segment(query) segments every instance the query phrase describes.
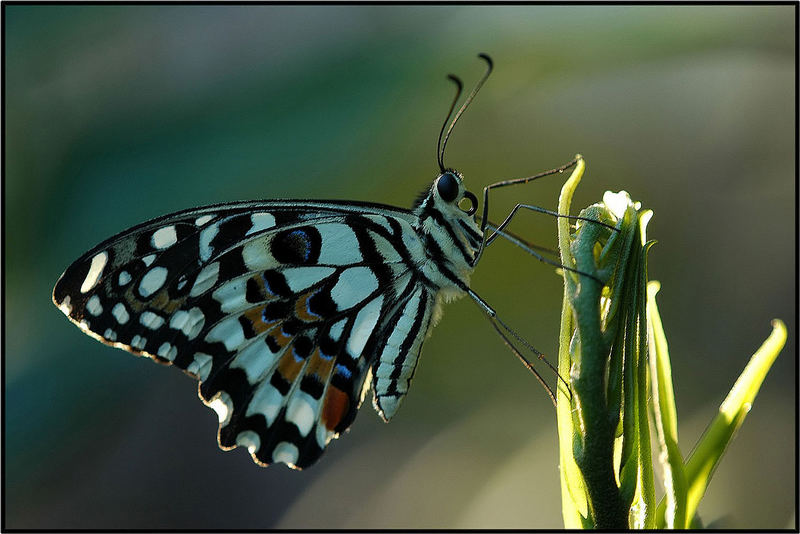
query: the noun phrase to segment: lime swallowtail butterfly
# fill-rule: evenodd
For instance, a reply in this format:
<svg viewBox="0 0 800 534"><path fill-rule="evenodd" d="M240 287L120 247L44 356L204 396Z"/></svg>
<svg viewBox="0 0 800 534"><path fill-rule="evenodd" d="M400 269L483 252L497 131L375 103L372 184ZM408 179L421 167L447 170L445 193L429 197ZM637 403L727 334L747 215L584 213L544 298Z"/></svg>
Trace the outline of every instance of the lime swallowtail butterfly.
<svg viewBox="0 0 800 534"><path fill-rule="evenodd" d="M494 184L484 189L483 218L477 223L477 198L464 187L462 174L444 166L443 152L453 127L492 70L492 60L482 54L488 69L454 115L463 84L454 76L458 89L441 131L437 148L439 174L411 211L374 203L336 201L274 200L227 203L181 211L130 228L94 247L66 269L53 290L53 301L84 332L104 343L178 368L199 380L199 398L219 415L218 443L223 450L243 445L260 466L280 462L296 468L308 467L318 459L330 441L350 426L368 389L374 391L374 407L384 420L392 419L408 391L424 340L440 315L442 303L467 294L480 304L509 344L495 313L469 286L470 276L486 244L502 232L510 217L487 239L488 192L492 187L530 181L532 177ZM537 352L515 334L515 339Z"/></svg>

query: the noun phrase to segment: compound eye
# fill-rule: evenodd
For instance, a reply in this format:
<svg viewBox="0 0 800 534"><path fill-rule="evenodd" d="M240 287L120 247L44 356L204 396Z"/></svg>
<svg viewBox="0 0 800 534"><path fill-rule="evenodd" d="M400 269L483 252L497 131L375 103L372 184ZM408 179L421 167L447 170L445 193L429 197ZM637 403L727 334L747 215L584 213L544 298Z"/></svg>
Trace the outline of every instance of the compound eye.
<svg viewBox="0 0 800 534"><path fill-rule="evenodd" d="M438 178L437 185L437 189L440 196L445 202L451 202L455 200L459 192L459 185L456 177L452 174L448 172L443 174Z"/></svg>

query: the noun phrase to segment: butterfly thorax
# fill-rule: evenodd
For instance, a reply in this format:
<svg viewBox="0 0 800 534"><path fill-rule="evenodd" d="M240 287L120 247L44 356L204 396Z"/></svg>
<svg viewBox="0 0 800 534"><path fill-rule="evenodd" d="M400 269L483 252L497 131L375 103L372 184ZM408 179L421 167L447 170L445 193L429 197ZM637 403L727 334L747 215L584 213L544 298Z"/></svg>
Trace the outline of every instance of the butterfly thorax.
<svg viewBox="0 0 800 534"><path fill-rule="evenodd" d="M435 287L445 301L462 296L468 287L470 277L474 269L474 262L482 240L483 235L473 216L468 214L458 206L459 195L456 201L446 202L439 194L435 182L429 193L416 208L414 213L419 219L414 228L421 241L426 260L419 266L420 271Z"/></svg>

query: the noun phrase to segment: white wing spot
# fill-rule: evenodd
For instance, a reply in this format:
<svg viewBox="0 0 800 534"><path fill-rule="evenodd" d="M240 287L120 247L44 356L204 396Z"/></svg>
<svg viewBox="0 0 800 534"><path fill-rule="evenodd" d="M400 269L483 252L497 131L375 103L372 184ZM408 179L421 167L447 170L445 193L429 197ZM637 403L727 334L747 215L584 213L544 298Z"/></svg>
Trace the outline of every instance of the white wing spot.
<svg viewBox="0 0 800 534"><path fill-rule="evenodd" d="M233 409L231 398L226 392L220 392L220 394L214 398L211 402L206 404L217 413L220 425L225 426L230 419Z"/></svg>
<svg viewBox="0 0 800 534"><path fill-rule="evenodd" d="M345 310L350 308L361 302L365 299L378 288L378 281L371 269L367 267L352 267L342 272L336 284L332 289L330 295L333 300L337 305L338 310Z"/></svg>
<svg viewBox="0 0 800 534"><path fill-rule="evenodd" d="M245 340L243 331L238 316L234 316L220 322L211 329L205 337L206 341L214 342L219 341L223 343L228 351L235 351Z"/></svg>
<svg viewBox="0 0 800 534"><path fill-rule="evenodd" d="M314 405L318 404L307 394L300 392L295 392L292 396L287 406L285 418L288 421L296 425L301 436L306 437L310 431L316 419Z"/></svg>
<svg viewBox="0 0 800 534"><path fill-rule="evenodd" d="M110 341L116 341L117 337L117 335L115 331L110 328L107 328L104 332L103 337L106 339Z"/></svg>
<svg viewBox="0 0 800 534"><path fill-rule="evenodd" d="M274 462L283 462L291 467L295 466L299 455L299 451L296 445L285 441L284 441L277 444L272 455Z"/></svg>
<svg viewBox="0 0 800 534"><path fill-rule="evenodd" d="M186 325L188 321L189 315L187 311L183 310L177 310L172 314L170 321L170 327L176 330L182 330Z"/></svg>
<svg viewBox="0 0 800 534"><path fill-rule="evenodd" d="M118 280L118 282L120 286L124 286L128 284L131 280L132 278L130 274L126 271L124 270L119 273Z"/></svg>
<svg viewBox="0 0 800 534"><path fill-rule="evenodd" d="M202 260L205 261L211 257L213 250L212 252L211 242L217 234L219 230L219 226L217 223L202 230L199 236L199 254Z"/></svg>
<svg viewBox="0 0 800 534"><path fill-rule="evenodd" d="M360 356L379 319L383 298L379 295L362 309L357 316L347 342L347 348L350 355L354 357Z"/></svg>
<svg viewBox="0 0 800 534"><path fill-rule="evenodd" d="M198 217L195 221L195 225L199 227L203 226L209 222L213 219L213 215L203 215L205 216Z"/></svg>
<svg viewBox="0 0 800 534"><path fill-rule="evenodd" d="M190 322L186 325L191 327L183 330L188 339L194 339L199 333L201 331L205 321L205 316L200 308L195 307L189 310Z"/></svg>
<svg viewBox="0 0 800 534"><path fill-rule="evenodd" d="M246 243L242 248L242 258L245 265L250 271L258 271L267 269L274 266L276 262L268 251L265 240L257 237L252 241Z"/></svg>
<svg viewBox="0 0 800 534"><path fill-rule="evenodd" d="M207 377L212 367L213 357L207 354L198 352L194 354L193 362L187 367L187 371L197 376L200 381L204 381Z"/></svg>
<svg viewBox="0 0 800 534"><path fill-rule="evenodd" d="M239 446L243 446L247 448L248 452L252 455L256 454L260 447L260 438L258 434L250 430L246 430L239 433L236 438L236 444Z"/></svg>
<svg viewBox="0 0 800 534"><path fill-rule="evenodd" d="M234 368L240 368L246 372L248 382L252 385L256 384L264 373L266 373L273 365L277 357L263 341L249 343L246 347L240 350L230 365Z"/></svg>
<svg viewBox="0 0 800 534"><path fill-rule="evenodd" d="M72 298L68 295L67 295L58 307L65 315L69 316L72 310L71 299Z"/></svg>
<svg viewBox="0 0 800 534"><path fill-rule="evenodd" d="M170 320L170 327L176 330L182 331L190 340L195 338L202 329L205 321L205 316L200 308L194 307L188 311L180 310L176 311L172 316Z"/></svg>
<svg viewBox="0 0 800 534"><path fill-rule="evenodd" d="M229 313L248 306L246 299L246 284L241 280L233 280L221 285L212 293L212 297L220 303L221 310L225 313Z"/></svg>
<svg viewBox="0 0 800 534"><path fill-rule="evenodd" d="M329 335L333 341L338 342L342 334L345 325L348 319L342 319L330 327L329 331Z"/></svg>
<svg viewBox="0 0 800 534"><path fill-rule="evenodd" d="M246 413L247 417L257 414L262 414L265 418L267 422L267 426L271 426L275 420L283 404L284 398L277 389L266 380L260 384L249 404Z"/></svg>
<svg viewBox="0 0 800 534"><path fill-rule="evenodd" d="M194 284L189 294L192 298L200 295L212 287L213 287L217 280L219 275L219 269L220 267L219 262L213 262L202 269L195 280Z"/></svg>
<svg viewBox="0 0 800 534"><path fill-rule="evenodd" d="M93 295L86 303L86 308L89 313L94 316L98 316L102 313L103 309L100 299L97 295Z"/></svg>
<svg viewBox="0 0 800 534"><path fill-rule="evenodd" d="M336 433L327 429L324 424L320 424L316 426L315 438L320 447L324 449L327 445L336 435Z"/></svg>
<svg viewBox="0 0 800 534"><path fill-rule="evenodd" d="M170 343L165 342L158 348L157 355L170 361L174 361L174 360L177 355L177 347L172 346Z"/></svg>
<svg viewBox="0 0 800 534"><path fill-rule="evenodd" d="M269 213L253 213L250 217L252 225L245 235L248 235L266 230L275 226L275 219L273 215Z"/></svg>
<svg viewBox="0 0 800 534"><path fill-rule="evenodd" d="M112 309L112 314L115 318L119 324L126 324L130 317L128 312L125 306L121 303L117 303Z"/></svg>
<svg viewBox="0 0 800 534"><path fill-rule="evenodd" d="M335 268L331 267L309 266L305 267L297 267L284 269L281 273L285 276L286 282L292 292L298 293L322 280L335 272Z"/></svg>
<svg viewBox="0 0 800 534"><path fill-rule="evenodd" d="M150 329L155 330L161 327L165 323L165 319L161 316L155 313L148 311L144 311L140 316L140 323L144 326Z"/></svg>
<svg viewBox="0 0 800 534"><path fill-rule="evenodd" d="M166 227L161 228L154 232L151 239L151 243L154 248L160 249L164 249L174 245L177 241L177 235L175 225L171 225Z"/></svg>
<svg viewBox="0 0 800 534"><path fill-rule="evenodd" d="M394 395L382 395L378 397L379 401L376 400L379 404L380 409L387 417L390 416L396 412L399 406L401 397ZM377 397L377 391L376 394Z"/></svg>
<svg viewBox="0 0 800 534"><path fill-rule="evenodd" d="M156 259L156 254L151 254L141 258L141 259L148 268Z"/></svg>
<svg viewBox="0 0 800 534"><path fill-rule="evenodd" d="M140 350L143 349L147 341L147 338L137 335L135 335L131 340L130 345L135 348Z"/></svg>
<svg viewBox="0 0 800 534"><path fill-rule="evenodd" d="M160 266L158 266L153 268L144 275L139 285L139 293L144 297L149 297L159 290L163 285L166 280L168 272L167 268Z"/></svg>
<svg viewBox="0 0 800 534"><path fill-rule="evenodd" d="M324 224L317 227L321 237L321 248L318 260L318 264L346 265L364 261L363 260L358 240L352 228L345 224Z"/></svg>
<svg viewBox="0 0 800 534"><path fill-rule="evenodd" d="M108 260L108 253L104 251L99 253L92 258L89 270L80 288L81 293L85 293L94 288L101 276L104 268Z"/></svg>

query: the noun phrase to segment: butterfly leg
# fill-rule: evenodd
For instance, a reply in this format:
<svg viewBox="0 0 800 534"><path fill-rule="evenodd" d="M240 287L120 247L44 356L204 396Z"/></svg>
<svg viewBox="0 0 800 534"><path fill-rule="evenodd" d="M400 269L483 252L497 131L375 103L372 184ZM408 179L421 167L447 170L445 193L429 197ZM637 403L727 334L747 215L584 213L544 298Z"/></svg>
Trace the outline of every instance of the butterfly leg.
<svg viewBox="0 0 800 534"><path fill-rule="evenodd" d="M611 225L585 217L561 214L557 212L543 208L538 206L518 203L500 225L498 225L491 235L485 239L485 246L489 245L499 236L498 231L501 231L510 224L513 217L518 213L520 209L525 209L540 213L547 214L559 218L567 218L573 220L580 220L597 224L607 227L613 231L617 231L617 228Z"/></svg>
<svg viewBox="0 0 800 534"><path fill-rule="evenodd" d="M508 334L524 347L535 354L539 360L543 361L556 375L566 388L571 397L571 391L567 382L558 372L556 368L548 361L543 353L537 349L509 326L500 318L495 310L484 300L471 289L467 289L467 293L482 309L495 330L504 342L530 372L532 372L540 383L545 389L554 405L556 404L556 398L552 388L545 382L543 378L533 366L533 365L514 344Z"/></svg>
<svg viewBox="0 0 800 534"><path fill-rule="evenodd" d="M583 217L563 214L533 205L517 203L501 224L497 225L490 222L488 218L489 200L489 191L496 188L527 183L535 179L565 171L577 163L578 157L563 166L528 177L498 182L489 185L484 188L483 195L484 200L483 214L481 218L481 228L483 235L483 239L473 261L473 266L477 264L485 248L493 242L498 236L503 237L541 261L588 277L602 283L597 277L577 270L545 258L533 249L537 248L551 252L551 250L533 245L513 234L504 230L510 223L513 218L521 208L558 217L584 221L602 225L607 227L613 231L617 231L617 228L602 222ZM492 230L491 236L487 234L487 230Z"/></svg>
<svg viewBox="0 0 800 534"><path fill-rule="evenodd" d="M517 235L507 231L501 230L496 230L496 225L491 223L487 226L496 233L492 235L499 235L540 261L549 265L576 273L594 280L602 285L604 282L599 278L594 275L562 264L545 257L534 249L539 249L557 255L557 251L529 243Z"/></svg>
<svg viewBox="0 0 800 534"><path fill-rule="evenodd" d="M492 238L499 236L504 238L525 252L542 262L562 269L567 270L592 279L601 284L605 283L596 276L562 264L556 261L551 260L539 253L536 249L555 255L559 253L552 249L530 243L517 235L509 231L500 229L498 224L490 222L485 226L493 232Z"/></svg>
<svg viewBox="0 0 800 534"><path fill-rule="evenodd" d="M561 173L576 165L579 159L576 157L568 163L557 168L542 172L532 176L496 182L488 185L483 189L483 207L481 219L481 230L484 236L478 251L475 256L472 265L476 265L479 260L486 245L488 237L486 231L489 223L488 219L489 201L489 192L493 189L527 183L536 179L555 174ZM501 230L509 223L511 218L515 215L519 207L515 208L498 228ZM556 214L559 216L571 218L577 218L574 216ZM492 234L496 235L496 231Z"/></svg>

